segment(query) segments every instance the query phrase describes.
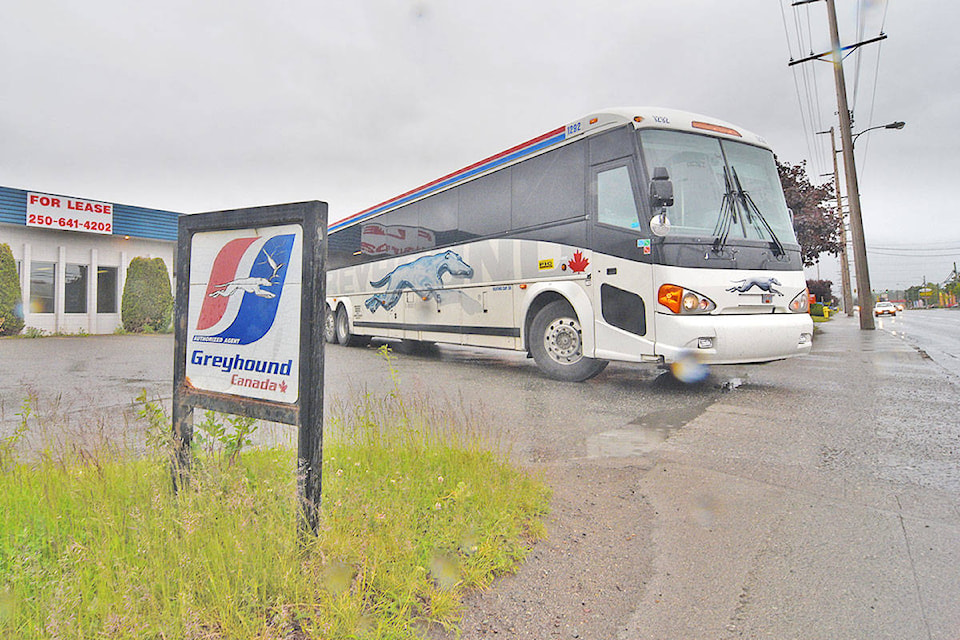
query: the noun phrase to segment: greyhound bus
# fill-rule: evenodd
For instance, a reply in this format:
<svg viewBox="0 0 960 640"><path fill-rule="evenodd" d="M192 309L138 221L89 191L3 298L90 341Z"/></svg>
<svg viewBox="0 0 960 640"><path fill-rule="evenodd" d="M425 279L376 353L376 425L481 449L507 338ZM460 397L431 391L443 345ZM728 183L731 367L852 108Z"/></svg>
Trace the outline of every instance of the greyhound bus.
<svg viewBox="0 0 960 640"><path fill-rule="evenodd" d="M690 357L716 364L768 362L809 353L813 333L801 257L772 152L763 139L735 125L697 114L658 108L617 108L591 114L329 225L325 339L343 345L360 344L374 337L524 350L547 376L582 382L600 372L610 360L670 364Z"/></svg>

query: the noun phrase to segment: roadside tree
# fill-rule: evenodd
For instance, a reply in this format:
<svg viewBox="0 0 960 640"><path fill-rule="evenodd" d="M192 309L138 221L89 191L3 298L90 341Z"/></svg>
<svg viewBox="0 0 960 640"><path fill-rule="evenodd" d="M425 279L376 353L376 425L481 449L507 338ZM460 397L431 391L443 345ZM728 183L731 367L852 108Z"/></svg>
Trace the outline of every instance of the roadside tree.
<svg viewBox="0 0 960 640"><path fill-rule="evenodd" d="M832 281L828 280L807 280L807 286L810 293L814 295L817 301L821 303L828 304L835 300L832 292Z"/></svg>
<svg viewBox="0 0 960 640"><path fill-rule="evenodd" d="M149 258L137 257L132 260L128 268L121 303L121 314L124 330L132 332L158 332L167 330L170 326L172 316L173 302L170 280L166 266L162 258Z"/></svg>
<svg viewBox="0 0 960 640"><path fill-rule="evenodd" d="M9 244L0 244L0 336L16 335L21 331L24 325L24 320L22 306L22 293L14 259Z"/></svg>
<svg viewBox="0 0 960 640"><path fill-rule="evenodd" d="M821 253L838 255L842 249L841 236L842 220L833 206L827 203L834 197L834 189L832 181L819 186L813 185L806 174L806 160L797 165L782 163L778 159L777 166L787 205L794 212L794 226L801 249L804 266L811 266L817 262Z"/></svg>

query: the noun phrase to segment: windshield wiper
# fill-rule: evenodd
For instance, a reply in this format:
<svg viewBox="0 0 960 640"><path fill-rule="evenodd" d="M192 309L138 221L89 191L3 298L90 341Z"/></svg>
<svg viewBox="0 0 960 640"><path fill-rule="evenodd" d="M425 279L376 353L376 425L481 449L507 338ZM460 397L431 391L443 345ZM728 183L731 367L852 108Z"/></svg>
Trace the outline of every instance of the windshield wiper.
<svg viewBox="0 0 960 640"><path fill-rule="evenodd" d="M735 184L737 193L745 209L747 221L757 227L756 223L753 219L753 215L757 218L769 235L774 245L774 252L777 258L785 257L785 250L780 240L750 195L743 189L735 168L731 167L731 170Z"/></svg>
<svg viewBox="0 0 960 640"><path fill-rule="evenodd" d="M714 232L715 238L713 244L713 251L718 254L722 253L726 245L732 223L733 224L737 223L737 205L731 177L728 169L724 166L724 175L726 190L723 197L717 223Z"/></svg>

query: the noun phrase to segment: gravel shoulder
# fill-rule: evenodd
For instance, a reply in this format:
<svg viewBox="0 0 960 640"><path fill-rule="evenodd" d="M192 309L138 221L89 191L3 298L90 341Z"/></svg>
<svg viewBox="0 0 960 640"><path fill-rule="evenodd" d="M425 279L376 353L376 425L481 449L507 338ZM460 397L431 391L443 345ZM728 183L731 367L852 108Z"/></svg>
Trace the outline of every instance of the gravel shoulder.
<svg viewBox="0 0 960 640"><path fill-rule="evenodd" d="M590 459L540 467L553 490L551 512L547 518L548 537L536 543L527 559L516 574L504 577L487 590L471 594L466 600L460 638L467 640L478 638L615 638L642 596L650 569L650 528L654 515L640 488L641 477L650 469L637 460L617 459ZM457 636L450 633L436 635L437 640L450 640Z"/></svg>

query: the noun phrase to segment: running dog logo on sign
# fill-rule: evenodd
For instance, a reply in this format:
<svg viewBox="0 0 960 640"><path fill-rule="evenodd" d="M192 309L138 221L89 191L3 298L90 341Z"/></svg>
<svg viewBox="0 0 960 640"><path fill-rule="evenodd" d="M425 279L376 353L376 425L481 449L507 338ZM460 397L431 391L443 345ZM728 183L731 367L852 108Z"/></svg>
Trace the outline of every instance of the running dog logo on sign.
<svg viewBox="0 0 960 640"><path fill-rule="evenodd" d="M188 383L197 389L287 403L297 402L299 373L302 230L298 224L272 228L196 233L191 240L191 280L189 288L186 376Z"/></svg>

